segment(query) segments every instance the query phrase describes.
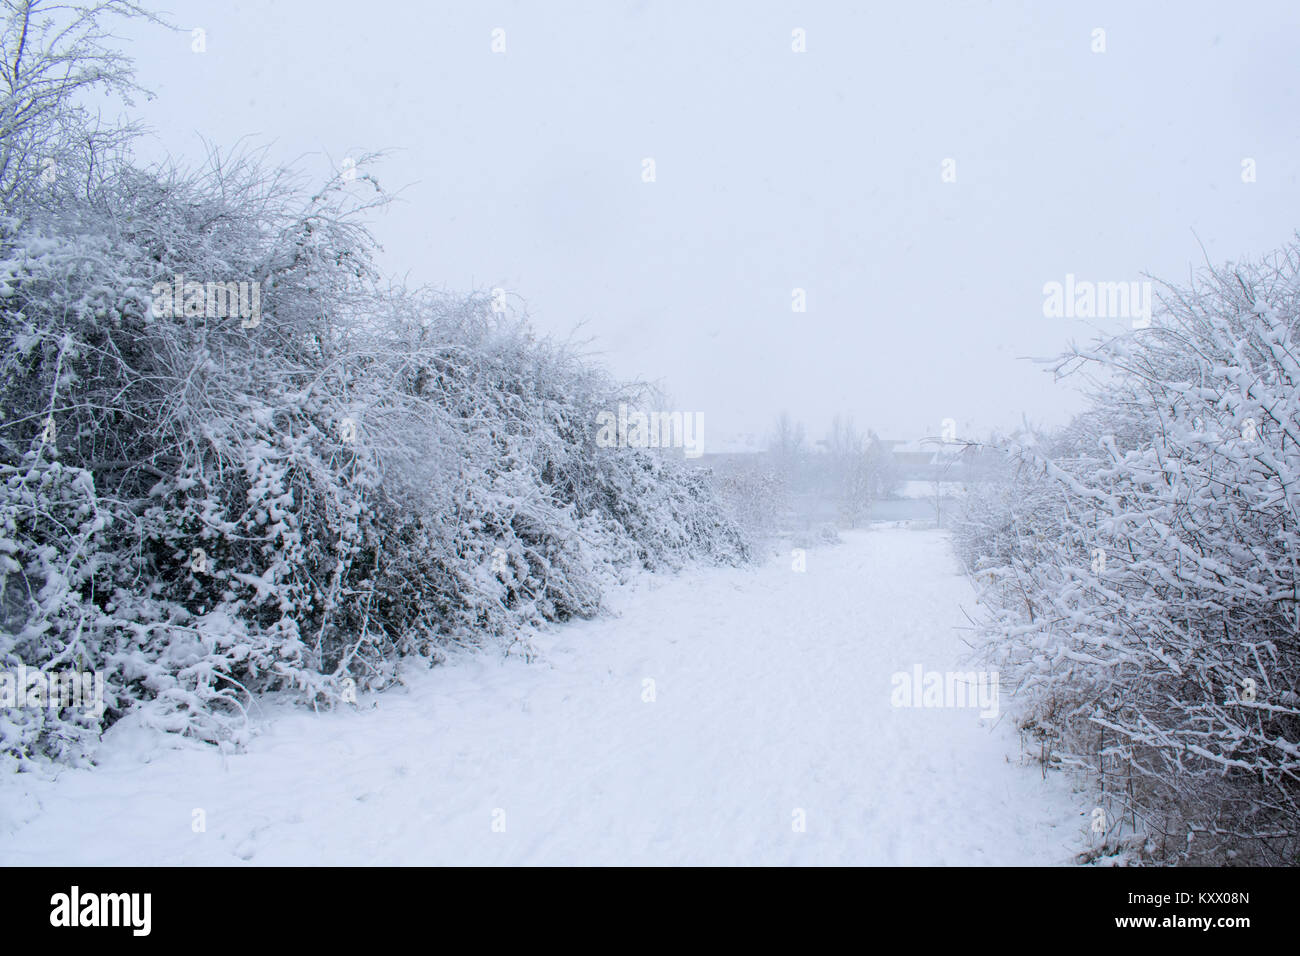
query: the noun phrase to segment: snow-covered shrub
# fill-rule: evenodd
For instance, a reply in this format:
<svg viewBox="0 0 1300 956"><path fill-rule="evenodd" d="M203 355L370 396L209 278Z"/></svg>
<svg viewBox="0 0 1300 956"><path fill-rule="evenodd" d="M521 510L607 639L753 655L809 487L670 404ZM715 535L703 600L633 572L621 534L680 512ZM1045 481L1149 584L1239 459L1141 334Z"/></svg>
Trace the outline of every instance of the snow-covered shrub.
<svg viewBox="0 0 1300 956"><path fill-rule="evenodd" d="M488 301L375 289L362 234L348 223L344 199L324 189L298 214L283 201L227 205L220 197L249 195L255 170L245 166L220 181L161 179L127 169L105 207L85 209L76 220L32 217L1 232L0 373L6 416L0 428L5 611L16 623L0 641L3 664L39 666L75 657L109 676L110 720L138 700L155 724L216 740L242 740L246 703L254 692L294 689L315 700L336 699L346 680L377 688L392 680L398 657L494 639L516 640L527 626L597 613L603 588L627 567L676 568L691 560L744 561L749 544L716 499L707 474L658 454L596 445L597 412L629 393L565 349L534 339L519 319L493 314ZM203 280L260 282L261 321L155 309L152 291L176 274ZM42 750L35 726L4 731L11 752Z"/></svg>
<svg viewBox="0 0 1300 956"><path fill-rule="evenodd" d="M796 531L792 537L792 542L796 547L807 548L830 546L842 543L842 539L835 524L828 522L822 522L806 530Z"/></svg>
<svg viewBox="0 0 1300 956"><path fill-rule="evenodd" d="M990 612L984 623L1000 670L1015 682L1023 729L1037 737L1048 760L1094 774L1108 826L1107 840L1119 845L1133 831L1148 838L1145 850L1157 860L1295 862L1300 856L1300 623L1297 606L1300 529L1300 246L1292 245L1264 261L1231 265L1201 273L1189 288L1168 288L1155 324L1062 356L1058 370L1094 369L1091 408L1061 433L1034 444L1010 442L1007 479L972 495L954 538Z"/></svg>
<svg viewBox="0 0 1300 956"><path fill-rule="evenodd" d="M91 474L83 469L40 460L30 454L15 465L0 466L0 579L0 602L4 615L0 645L0 668L12 673L19 664L51 674L81 666L87 650L97 650L101 619L95 607L86 605L80 596L105 560L99 544L110 516L99 507ZM89 753L99 721L80 708L0 707L0 752L23 753L31 748L69 762L79 762ZM13 687L15 694L25 697L28 687Z"/></svg>
<svg viewBox="0 0 1300 956"><path fill-rule="evenodd" d="M744 562L750 544L718 499L708 474L656 453L597 445L597 412L641 397L571 350L533 337L522 317L494 312L486 295L454 296L384 286L371 263L373 242L357 216L383 197L371 176L340 177L309 193L293 175L215 152L201 173L140 169L115 154L93 154L94 178L55 176L8 190L0 170L0 668L85 669L106 677L103 720L67 710L17 708L0 712L0 753L82 759L97 732L133 707L153 726L236 745L247 736L246 710L254 694L283 691L326 705L393 681L400 657L437 658L448 645L527 644L528 628L598 612L604 588L632 568L674 569L694 560ZM26 129L21 135L58 146L81 114L68 109L54 128Z"/></svg>
<svg viewBox="0 0 1300 956"><path fill-rule="evenodd" d="M747 539L756 542L772 538L792 523L789 517L790 494L788 477L784 471L775 466L771 455L759 453L740 456L713 466L713 482L728 513L739 526Z"/></svg>
<svg viewBox="0 0 1300 956"><path fill-rule="evenodd" d="M829 523L824 523L815 528L813 534L814 540L821 544L840 544L842 540L835 526Z"/></svg>

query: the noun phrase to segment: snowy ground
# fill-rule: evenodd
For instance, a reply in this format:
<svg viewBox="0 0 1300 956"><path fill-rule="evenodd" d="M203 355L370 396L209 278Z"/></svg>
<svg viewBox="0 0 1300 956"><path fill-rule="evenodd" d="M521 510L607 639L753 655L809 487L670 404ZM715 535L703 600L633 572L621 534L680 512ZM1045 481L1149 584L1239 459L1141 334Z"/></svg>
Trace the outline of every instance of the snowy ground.
<svg viewBox="0 0 1300 956"><path fill-rule="evenodd" d="M806 573L793 572L789 555L752 570L717 569L673 578L651 577L610 597L619 616L560 628L548 637L537 663L480 655L409 675L407 688L363 698L358 711L315 715L276 705L262 710L263 731L246 753L226 756L120 723L107 735L97 770L63 772L53 781L28 773L0 778L0 864L1066 864L1085 836L1088 806L1059 776L1043 782L1036 768L1020 764L1015 733L969 709L904 709L891 706L891 675L902 670L961 670L963 614L974 601L939 532L892 529L846 534L842 545L808 551ZM194 833L195 810L203 810L206 830Z"/></svg>

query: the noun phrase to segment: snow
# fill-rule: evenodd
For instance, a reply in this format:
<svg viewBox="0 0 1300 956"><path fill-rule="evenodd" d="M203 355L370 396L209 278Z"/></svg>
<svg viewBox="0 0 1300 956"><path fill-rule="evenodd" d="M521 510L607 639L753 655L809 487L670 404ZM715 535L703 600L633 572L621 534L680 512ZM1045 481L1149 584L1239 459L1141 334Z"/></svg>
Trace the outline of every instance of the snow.
<svg viewBox="0 0 1300 956"><path fill-rule="evenodd" d="M974 601L942 531L885 530L844 532L842 544L807 551L807 572L794 572L788 550L756 568L707 568L672 576L646 575L608 596L613 615L555 628L544 637L535 661L467 653L436 669L405 672L406 687L361 697L358 709L315 714L272 702L253 712L260 730L243 753L226 753L123 721L107 732L97 768L0 776L0 865L358 864L1065 864L1082 847L1091 808L1064 778L1022 762L1003 698L1001 721L982 719L976 709L907 709L891 707L891 675L922 665L927 670L963 670L964 606ZM196 809L204 814L204 832L195 832ZM807 831L794 828L801 810Z"/></svg>

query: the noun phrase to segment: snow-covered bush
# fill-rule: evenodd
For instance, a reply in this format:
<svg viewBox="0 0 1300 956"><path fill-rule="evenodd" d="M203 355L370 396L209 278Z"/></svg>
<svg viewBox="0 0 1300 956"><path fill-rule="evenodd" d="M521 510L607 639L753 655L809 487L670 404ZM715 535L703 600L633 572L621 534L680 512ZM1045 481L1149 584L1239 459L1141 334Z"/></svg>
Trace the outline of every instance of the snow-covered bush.
<svg viewBox="0 0 1300 956"><path fill-rule="evenodd" d="M828 522L822 522L808 529L795 532L791 539L795 546L801 548L811 548L838 545L843 541L835 524Z"/></svg>
<svg viewBox="0 0 1300 956"><path fill-rule="evenodd" d="M103 719L70 710L17 708L0 711L0 753L82 759L101 728L135 707L154 726L237 745L247 734L246 709L254 694L290 690L319 705L392 682L399 657L437 658L451 645L526 645L529 627L598 612L603 588L631 568L672 569L694 560L744 562L749 542L718 501L708 475L660 454L596 444L598 411L641 397L568 349L535 339L520 316L495 313L486 295L453 296L386 287L371 266L372 240L358 216L384 197L371 176L340 177L310 192L290 173L265 169L253 160L214 153L202 173L139 169L114 154L95 155L95 179L52 176L0 194L0 669L91 669L107 678ZM54 141L80 115L65 110Z"/></svg>
<svg viewBox="0 0 1300 956"><path fill-rule="evenodd" d="M1300 245L1292 245L1262 262L1233 264L1200 273L1189 288L1167 288L1154 324L1064 355L1057 371L1092 370L1091 408L1061 433L1032 442L1008 441L1008 474L969 497L954 539L989 611L984 623L999 670L1015 682L1023 726L1053 764L1085 769L1097 782L1111 846L1137 833L1147 856L1167 861L1294 863L1300 856L1300 654L1297 565L1300 548Z"/></svg>
<svg viewBox="0 0 1300 956"><path fill-rule="evenodd" d="M758 542L773 538L789 524L788 513L790 497L788 483L784 474L773 466L770 456L759 453L734 456L710 466L709 482L716 489L725 511L738 526L747 541Z"/></svg>
<svg viewBox="0 0 1300 956"><path fill-rule="evenodd" d="M165 184L131 173L126 203L78 221L72 237L58 232L65 223L30 221L3 232L0 369L6 415L0 434L3 473L4 591L13 637L0 639L4 662L41 666L73 656L110 673L111 719L130 701L146 700L155 723L212 739L239 738L249 693L295 687L314 699L334 697L346 678L375 687L391 681L397 657L495 638L516 639L523 627L598 611L602 587L626 567L675 568L692 559L744 561L748 544L716 500L706 474L657 454L596 445L597 412L628 393L564 349L534 339L517 319L494 315L487 300L372 291L365 256L337 209L312 202L306 215L220 207L203 182ZM174 275L261 282L261 323L220 316L155 314L149 290ZM11 751L33 747L31 732L5 738Z"/></svg>

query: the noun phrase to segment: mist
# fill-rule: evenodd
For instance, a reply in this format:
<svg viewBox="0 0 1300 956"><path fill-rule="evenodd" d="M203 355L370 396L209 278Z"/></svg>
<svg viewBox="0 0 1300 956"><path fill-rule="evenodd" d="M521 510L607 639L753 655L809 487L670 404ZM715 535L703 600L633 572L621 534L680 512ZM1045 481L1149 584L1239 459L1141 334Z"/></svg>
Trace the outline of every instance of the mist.
<svg viewBox="0 0 1300 956"><path fill-rule="evenodd" d="M138 106L158 155L201 160L200 135L226 147L239 141L323 175L363 152L391 151L369 171L401 196L376 223L386 269L409 282L462 291L503 289L543 333L583 342L620 376L662 382L673 407L703 416L710 451L764 444L779 411L790 411L821 438L839 413L896 441L936 435L949 417L967 437L1066 420L1080 402L1033 361L1128 322L1044 316L1044 285L1074 276L1091 282L1178 281L1205 261L1263 254L1291 237L1299 194L1296 124L1276 121L1300 112L1292 53L1300 39L1300 12L1289 2L1161 5L903 4L881 9L850 3L778 4L371 3L281 0L275 3L171 3L168 14L181 31L131 30L142 85L158 95ZM205 30L205 53L192 52L193 27ZM654 160L654 182L643 181L643 160ZM1243 183L1243 160L1254 161L1255 179Z"/></svg>

